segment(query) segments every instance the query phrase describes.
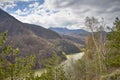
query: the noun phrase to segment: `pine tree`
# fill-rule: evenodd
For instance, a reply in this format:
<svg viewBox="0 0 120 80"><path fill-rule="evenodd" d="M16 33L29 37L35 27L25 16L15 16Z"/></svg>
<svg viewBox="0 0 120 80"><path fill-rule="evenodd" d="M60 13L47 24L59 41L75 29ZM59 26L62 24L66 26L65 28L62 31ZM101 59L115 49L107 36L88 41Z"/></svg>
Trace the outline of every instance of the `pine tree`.
<svg viewBox="0 0 120 80"><path fill-rule="evenodd" d="M5 44L6 40L6 38L7 32L3 32L5 33L0 34L0 80L6 80L4 79L12 80L16 80L25 79L25 78L30 76L30 75L34 73L32 70L33 65L34 67L35 56L32 55L27 57L22 57L18 56L19 52L19 49L18 48L14 49L12 46L8 45Z"/></svg>
<svg viewBox="0 0 120 80"><path fill-rule="evenodd" d="M107 37L108 41L108 45L109 49L110 49L108 54L107 57L107 66L112 67L120 67L120 22L119 18L116 18L115 23L114 21L114 25L110 30L112 31L108 33Z"/></svg>
<svg viewBox="0 0 120 80"><path fill-rule="evenodd" d="M59 64L61 60L59 56L55 53L54 54L52 57L52 58L47 59L46 64L46 71L40 76L40 80L67 80L66 75L65 77L65 72L63 68L63 65L59 65Z"/></svg>

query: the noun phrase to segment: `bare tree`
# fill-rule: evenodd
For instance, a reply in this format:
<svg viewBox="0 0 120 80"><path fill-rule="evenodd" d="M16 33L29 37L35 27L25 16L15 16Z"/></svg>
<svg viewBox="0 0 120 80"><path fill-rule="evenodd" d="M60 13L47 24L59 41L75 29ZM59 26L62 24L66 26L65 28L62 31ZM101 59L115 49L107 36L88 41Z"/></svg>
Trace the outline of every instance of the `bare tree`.
<svg viewBox="0 0 120 80"><path fill-rule="evenodd" d="M95 51L94 51L96 55L96 62L97 60L96 64L97 64L96 68L97 72L96 70L96 75L99 79L100 80L101 80L100 75L103 70L103 59L105 52L104 47L105 49L105 43L103 42L105 42L103 34L105 25L104 23L104 19L102 18L101 22L99 21L97 21L99 20L93 17L86 17L85 22L86 27L91 31L91 36L93 43L94 48L95 46Z"/></svg>

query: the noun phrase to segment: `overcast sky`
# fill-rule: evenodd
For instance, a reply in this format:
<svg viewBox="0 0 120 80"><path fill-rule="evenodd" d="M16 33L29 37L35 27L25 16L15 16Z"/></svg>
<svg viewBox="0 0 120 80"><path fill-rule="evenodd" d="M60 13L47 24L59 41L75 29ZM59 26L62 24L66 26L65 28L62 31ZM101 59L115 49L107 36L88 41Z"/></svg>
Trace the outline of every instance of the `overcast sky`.
<svg viewBox="0 0 120 80"><path fill-rule="evenodd" d="M114 21L115 17L119 17L120 19L120 0L0 0L0 8L1 8L6 11L10 14L17 18L19 20L23 22L28 23L40 25L47 28L50 27L66 27L71 29L75 29L84 28L84 21L87 16L93 16L100 19L101 18L103 17L105 20L106 25L112 25L113 21Z"/></svg>

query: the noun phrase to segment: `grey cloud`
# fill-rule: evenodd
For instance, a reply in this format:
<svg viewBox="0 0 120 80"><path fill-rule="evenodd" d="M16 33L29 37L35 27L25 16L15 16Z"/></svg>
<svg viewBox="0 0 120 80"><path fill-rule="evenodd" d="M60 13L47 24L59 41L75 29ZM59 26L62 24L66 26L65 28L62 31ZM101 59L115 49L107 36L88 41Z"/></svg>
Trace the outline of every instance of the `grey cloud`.
<svg viewBox="0 0 120 80"><path fill-rule="evenodd" d="M117 8L111 9L109 12L108 10L109 13L120 12L120 7L115 7Z"/></svg>
<svg viewBox="0 0 120 80"><path fill-rule="evenodd" d="M118 6L118 8L120 8L119 4L120 6L120 0L56 0L54 4L55 4L56 8L69 8L69 7L73 9L81 9L81 7L84 8L81 6L88 6L89 7L99 9L96 11L98 11L102 12L103 10L103 12L109 8L113 7L114 6ZM114 10L117 11L119 10Z"/></svg>
<svg viewBox="0 0 120 80"><path fill-rule="evenodd" d="M53 0L53 3L50 5L54 6L55 9L59 9L66 10L66 9L70 10L70 13L68 13L73 15L73 17L77 19L76 20L74 19L75 20L71 20L71 18L65 19L63 18L65 17L57 17L56 16L55 21L57 21L60 23L58 24L64 26L76 24L80 23L77 21L80 21L81 22L80 20L83 19L84 20L86 16L104 17L106 21L107 20L110 23L112 23L115 17L118 16L119 18L120 14L120 0ZM84 22L82 21L81 25ZM67 15L67 11L65 11L66 13ZM82 19L78 19L77 18L79 18L78 17ZM48 25L52 25L54 24L50 24Z"/></svg>
<svg viewBox="0 0 120 80"><path fill-rule="evenodd" d="M51 15L54 16L48 20L46 20L46 15L42 15L43 21L42 19L40 23L40 20L38 20L39 22L36 21L36 23L38 23L42 24L42 21L46 22L48 21L48 23L47 23L49 26L54 25L58 25L63 26L72 25L81 26L79 25L84 24L84 20L86 16L102 17L104 17L106 21L110 23L113 22L115 17L117 16L120 17L120 0L51 0L51 4L50 1L47 5L48 8L52 7L55 10L59 10L64 11L64 13L60 13L60 12L61 11L57 12L61 14L55 14L55 16ZM38 8L37 10L37 8L33 10L33 12L42 14L42 12L41 10L45 9L43 7L43 9ZM27 0L25 1L29 1L31 0ZM67 17L65 16L63 15L67 15ZM44 19L43 17L45 17L45 21ZM54 22L54 20L56 21L58 22ZM47 3L48 0L46 0ZM29 17L28 20L29 22ZM44 7L44 3L43 6ZM53 19L53 23L52 21ZM49 5L51 6L48 6ZM44 11L43 13L44 14ZM50 21L52 22L49 22Z"/></svg>
<svg viewBox="0 0 120 80"><path fill-rule="evenodd" d="M56 0L55 4L53 4L57 7L55 8L62 8L62 9L66 8L70 8L75 15L82 18L86 17L87 16L95 16L95 17L97 16L106 18L107 21L109 21L109 23L112 23L114 19L116 16L120 17L120 0ZM82 17L81 16L82 14Z"/></svg>

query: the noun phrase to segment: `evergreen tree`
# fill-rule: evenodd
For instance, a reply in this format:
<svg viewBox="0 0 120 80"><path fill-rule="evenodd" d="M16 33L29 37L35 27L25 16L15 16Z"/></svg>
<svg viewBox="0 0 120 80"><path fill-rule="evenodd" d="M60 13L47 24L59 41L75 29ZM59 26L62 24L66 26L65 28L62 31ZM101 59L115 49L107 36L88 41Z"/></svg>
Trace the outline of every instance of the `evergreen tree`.
<svg viewBox="0 0 120 80"><path fill-rule="evenodd" d="M3 32L5 33L0 34L0 80L7 80L5 79L10 80L18 80L22 79L22 80L26 78L27 77L29 77L32 73L33 75L32 67L34 66L35 56L32 55L27 57L22 57L18 56L19 52L19 49L18 48L14 49L12 46L8 45L5 44L6 40L6 38L7 32Z"/></svg>
<svg viewBox="0 0 120 80"><path fill-rule="evenodd" d="M2 51L1 52L2 46L5 42L6 40L6 36L7 32L3 32L5 33L1 33L0 36L0 80L2 80L6 77L7 77L5 73L6 72L4 66L2 66L6 63L4 63L4 59L1 53Z"/></svg>
<svg viewBox="0 0 120 80"><path fill-rule="evenodd" d="M111 32L109 32L107 36L108 42L109 46L108 44L109 49L110 49L108 54L107 57L107 66L112 67L120 67L120 22L119 18L116 18L115 23L114 21L114 25L111 29L110 28Z"/></svg>
<svg viewBox="0 0 120 80"><path fill-rule="evenodd" d="M40 80L67 80L66 76L65 75L64 68L63 70L63 65L59 65L61 60L59 56L55 53L52 58L47 59L46 64L46 71L40 76Z"/></svg>

